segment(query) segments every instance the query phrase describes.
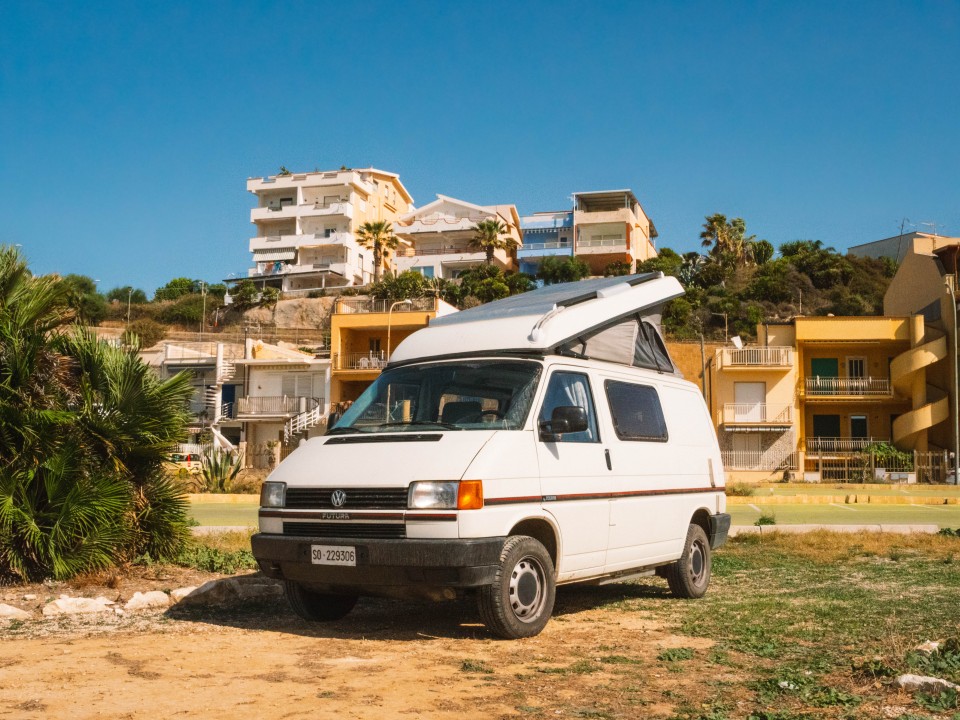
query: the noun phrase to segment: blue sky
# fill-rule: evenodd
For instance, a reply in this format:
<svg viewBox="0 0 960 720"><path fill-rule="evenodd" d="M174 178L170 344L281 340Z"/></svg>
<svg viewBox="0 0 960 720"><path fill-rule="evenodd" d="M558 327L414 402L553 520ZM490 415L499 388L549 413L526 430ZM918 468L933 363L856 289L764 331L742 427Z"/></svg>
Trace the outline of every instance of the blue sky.
<svg viewBox="0 0 960 720"><path fill-rule="evenodd" d="M22 244L35 272L85 273L100 280L101 290L130 283L149 292L176 275L216 280L248 268L249 208L245 178L275 173L281 164L295 170L373 166L397 172L420 206L440 192L480 204L514 202L522 213L567 207L574 191L631 187L660 230L659 244L681 251L696 249L703 216L716 212L745 217L749 231L776 244L807 237L841 248L898 233L901 220L938 223L940 234L960 234L960 2L524 2L42 3L5 3L0 32L0 243Z"/></svg>

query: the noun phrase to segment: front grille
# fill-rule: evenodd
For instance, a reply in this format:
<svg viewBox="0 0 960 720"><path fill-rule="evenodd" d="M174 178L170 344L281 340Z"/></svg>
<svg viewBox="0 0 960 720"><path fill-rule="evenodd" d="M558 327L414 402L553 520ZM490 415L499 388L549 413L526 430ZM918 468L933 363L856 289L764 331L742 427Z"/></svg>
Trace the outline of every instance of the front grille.
<svg viewBox="0 0 960 720"><path fill-rule="evenodd" d="M287 487L285 507L295 509L322 509L351 510L368 509L372 510L389 509L407 509L407 488L293 488ZM340 489L346 494L346 501L342 506L334 507L331 500L332 493Z"/></svg>
<svg viewBox="0 0 960 720"><path fill-rule="evenodd" d="M283 526L283 534L289 536L327 538L391 539L402 539L406 537L406 529L404 524L400 523L393 524L363 523L330 523L288 522L284 521Z"/></svg>

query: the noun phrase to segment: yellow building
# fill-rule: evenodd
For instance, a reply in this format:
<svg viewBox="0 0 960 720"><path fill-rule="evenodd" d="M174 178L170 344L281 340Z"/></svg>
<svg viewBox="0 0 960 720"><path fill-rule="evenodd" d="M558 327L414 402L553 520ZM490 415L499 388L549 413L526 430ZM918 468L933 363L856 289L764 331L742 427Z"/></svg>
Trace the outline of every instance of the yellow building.
<svg viewBox="0 0 960 720"><path fill-rule="evenodd" d="M946 402L941 391L927 381L927 367L945 357L945 342L928 336L920 317L799 317L787 323L766 323L758 326L759 346L718 349L713 360L712 404L725 465L737 479L758 480L792 472L812 480L845 479L852 459L873 443L887 442L902 450L923 453L942 450L929 436L929 429L942 415Z"/></svg>
<svg viewBox="0 0 960 720"><path fill-rule="evenodd" d="M343 297L337 300L331 320L331 402L354 401L379 374L388 361L392 351L404 339L414 332L427 326L431 318L457 311L454 307L437 298L423 298L395 302L364 297Z"/></svg>

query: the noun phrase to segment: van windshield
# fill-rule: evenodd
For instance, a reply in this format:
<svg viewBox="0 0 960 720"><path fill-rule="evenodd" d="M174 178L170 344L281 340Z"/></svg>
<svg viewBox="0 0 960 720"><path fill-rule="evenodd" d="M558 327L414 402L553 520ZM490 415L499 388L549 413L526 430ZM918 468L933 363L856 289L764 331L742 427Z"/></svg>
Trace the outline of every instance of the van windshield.
<svg viewBox="0 0 960 720"><path fill-rule="evenodd" d="M417 432L432 428L463 430L520 429L526 421L541 372L541 365L533 361L507 361L485 360L414 365L385 370L377 379L344 414L330 433L364 432L377 433L405 431Z"/></svg>

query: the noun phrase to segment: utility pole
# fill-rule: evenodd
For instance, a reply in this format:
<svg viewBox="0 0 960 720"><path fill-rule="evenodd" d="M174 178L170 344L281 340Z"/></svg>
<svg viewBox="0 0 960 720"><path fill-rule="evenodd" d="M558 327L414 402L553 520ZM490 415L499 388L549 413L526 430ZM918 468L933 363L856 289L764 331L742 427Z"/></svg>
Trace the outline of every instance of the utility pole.
<svg viewBox="0 0 960 720"><path fill-rule="evenodd" d="M132 293L133 289L131 285L128 289L128 306L127 310L126 323L128 327L130 323L131 301Z"/></svg>
<svg viewBox="0 0 960 720"><path fill-rule="evenodd" d="M206 284L204 281L200 281L202 298L202 312L200 324L199 335L199 341L202 342L203 334L203 328L205 320L205 312L206 290Z"/></svg>

